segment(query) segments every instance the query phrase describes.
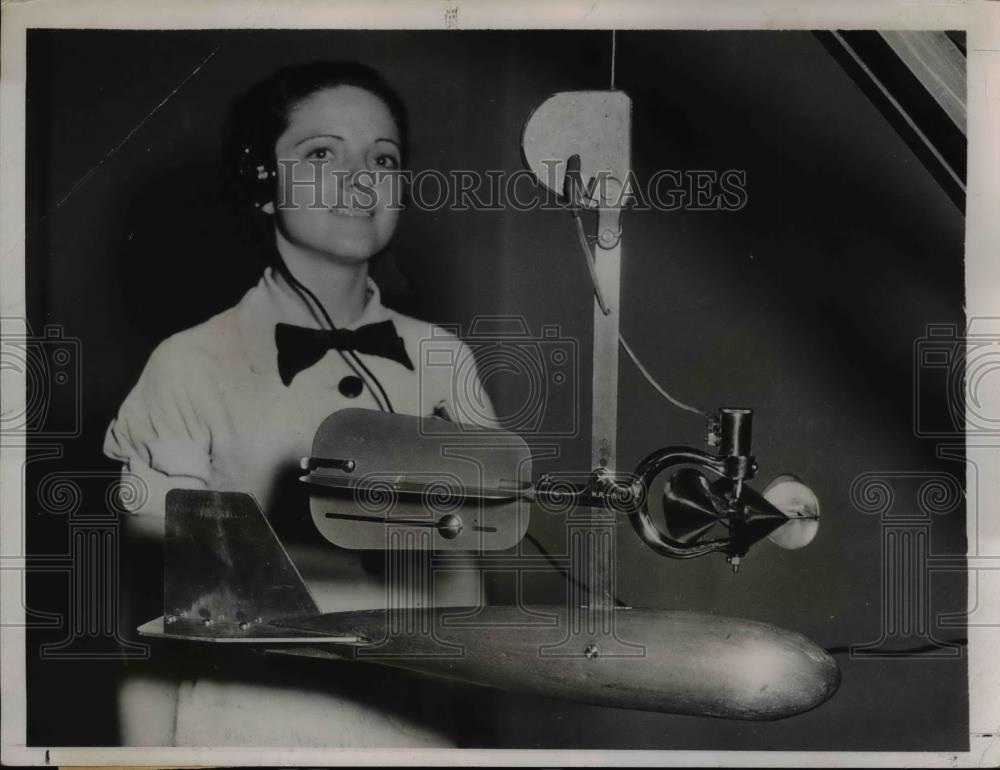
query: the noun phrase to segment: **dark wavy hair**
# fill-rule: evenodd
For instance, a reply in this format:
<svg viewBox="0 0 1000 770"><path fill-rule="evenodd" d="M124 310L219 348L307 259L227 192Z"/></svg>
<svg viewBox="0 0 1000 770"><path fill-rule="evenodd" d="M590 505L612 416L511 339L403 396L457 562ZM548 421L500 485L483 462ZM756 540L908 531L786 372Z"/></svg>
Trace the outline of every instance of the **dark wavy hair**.
<svg viewBox="0 0 1000 770"><path fill-rule="evenodd" d="M253 211L274 198L275 143L287 128L291 112L307 98L319 91L345 85L360 88L377 96L388 108L399 130L402 164L406 164L408 156L408 121L406 107L400 96L376 70L357 62L335 61L319 61L282 68L237 98L229 111L223 128L222 193L242 212ZM260 221L263 214L254 218Z"/></svg>

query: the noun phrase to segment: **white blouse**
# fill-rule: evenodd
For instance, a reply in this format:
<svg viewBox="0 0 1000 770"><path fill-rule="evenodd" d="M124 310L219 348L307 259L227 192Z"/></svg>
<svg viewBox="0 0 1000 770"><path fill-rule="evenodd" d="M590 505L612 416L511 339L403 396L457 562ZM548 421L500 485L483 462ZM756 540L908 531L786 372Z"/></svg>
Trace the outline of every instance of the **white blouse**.
<svg viewBox="0 0 1000 770"><path fill-rule="evenodd" d="M340 382L354 373L335 350L284 385L278 374L274 327L279 322L319 329L308 308L280 274L270 268L236 306L195 327L172 336L158 346L106 432L104 454L123 463L123 471L140 479L147 492L133 498L132 510L162 527L166 491L176 487L251 492L271 518L290 513L280 510L277 482L309 455L316 427L331 413L346 407L379 408L367 388L353 398L341 393ZM336 683L337 672L358 675L351 664L329 666L316 661L317 678L296 679L247 668L245 676L220 680L205 676L187 679L153 671L130 675L121 691L120 706L125 742L187 745L332 746L448 746L452 739L420 722L352 697ZM495 415L476 373L470 349L449 331L383 307L377 286L369 280L369 294L363 314L348 329L391 319L404 343L415 370L387 358L357 354L385 390L396 412L429 417L442 403L455 420L495 427ZM322 611L385 607L385 583L362 568L358 553L328 547L290 553ZM474 605L480 602L478 574L457 571L435 582L435 600L441 604Z"/></svg>
<svg viewBox="0 0 1000 770"><path fill-rule="evenodd" d="M354 373L334 350L285 386L278 375L274 327L279 322L320 329L302 300L271 267L236 306L195 327L171 336L155 349L139 379L107 430L103 452L145 483L149 494L136 496L133 510L162 514L165 492L176 487L250 492L270 512L276 480L310 453L314 432L325 417L338 410L350 407L378 409L376 401L367 389L352 398L340 393L340 382ZM413 372L393 359L357 354L384 387L396 413L429 416L442 403L455 420L486 426L496 425L493 408L476 375L466 376L474 365L471 350L454 335L440 327L401 314L383 306L377 286L369 279L369 296L362 316L346 328L352 329L386 320L393 321L413 364Z"/></svg>

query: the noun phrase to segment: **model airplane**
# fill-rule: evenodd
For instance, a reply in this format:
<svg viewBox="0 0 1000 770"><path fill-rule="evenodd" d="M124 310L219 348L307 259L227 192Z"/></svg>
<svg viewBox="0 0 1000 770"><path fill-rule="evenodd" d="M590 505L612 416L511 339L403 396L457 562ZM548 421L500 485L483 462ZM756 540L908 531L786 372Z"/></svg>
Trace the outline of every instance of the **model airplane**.
<svg viewBox="0 0 1000 770"><path fill-rule="evenodd" d="M167 497L165 616L140 627L142 635L253 647L277 653L369 661L483 685L617 707L745 719L774 719L801 713L822 703L836 691L840 673L830 655L801 635L758 622L690 612L613 607L613 634L570 635L573 608L567 606L395 609L322 613L252 496L237 493L173 490ZM580 506L616 511L630 518L641 537L660 553L683 559L718 550L736 559L763 537L800 543L815 531L818 509L806 487L787 477L762 496L746 484L757 465L749 452L750 414L747 410L722 410L718 455L679 446L652 454L626 483L596 475L592 483L573 488L550 479L534 486L517 482L515 473L527 473L523 444L513 433L493 432L509 457L491 464L447 463L436 478L428 470L440 446L418 430L420 419L365 410L346 410L333 414L319 429L304 481L313 488L313 516L328 539L355 547L385 547L388 532L430 534L421 541L437 550L493 550L511 547L527 527L528 502L573 500ZM650 506L651 481L679 465L665 485L661 501L667 531L657 528ZM386 474L376 468L400 468L400 457L409 457L420 472ZM614 642L622 640L638 643L625 653ZM782 499L788 510L777 508L767 498ZM698 466L719 476L710 483ZM375 497L382 501L383 510L372 510ZM713 527L726 535L708 537Z"/></svg>
<svg viewBox="0 0 1000 770"><path fill-rule="evenodd" d="M595 254L579 229L595 291L591 473L582 482L545 476L532 481L530 449L518 435L505 431L481 432L447 421L360 410L337 411L319 427L301 480L310 487L313 522L326 539L343 548L389 550L399 547L484 554L514 548L526 533L531 506L592 515L591 536L582 538L590 582L587 601L540 607L417 608L403 607L323 614L252 496L237 493L173 490L167 496L164 616L139 628L144 635L323 658L365 660L477 684L609 706L739 719L774 720L808 711L833 696L841 676L832 657L804 636L763 623L691 612L614 607L607 577L614 567L606 547L618 517L628 517L640 538L661 556L688 559L719 551L737 568L749 549L766 537L786 549L804 546L815 536L820 508L813 492L792 476L779 476L761 494L748 485L758 468L751 451L752 411L722 408L710 423L708 444L716 453L683 446L656 450L628 476L615 472L622 187L629 173L630 100L620 91L557 93L534 112L524 128L524 158L543 184L566 195L580 228L580 210L595 209L598 223ZM599 176L606 185L581 184ZM566 159L558 169L550 159Z"/></svg>

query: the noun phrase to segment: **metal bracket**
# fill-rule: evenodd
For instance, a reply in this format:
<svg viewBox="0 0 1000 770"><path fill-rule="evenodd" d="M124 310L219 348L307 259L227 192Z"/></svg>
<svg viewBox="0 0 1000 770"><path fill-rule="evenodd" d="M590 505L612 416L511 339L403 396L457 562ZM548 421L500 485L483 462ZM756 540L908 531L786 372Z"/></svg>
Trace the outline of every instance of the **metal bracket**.
<svg viewBox="0 0 1000 770"><path fill-rule="evenodd" d="M527 166L533 170L541 183L559 195L567 189L567 174L579 174L580 184L570 184L574 194L568 203L575 208L597 209L598 231L592 274L595 284L593 363L592 368L591 452L592 468L615 472L617 460L618 350L621 273L621 209L625 203L630 169L631 129L631 99L622 91L558 92L540 105L527 120L521 145ZM593 523L592 537L582 540L590 544L589 559L590 587L589 612L605 611L613 606L613 544L615 521L613 514Z"/></svg>

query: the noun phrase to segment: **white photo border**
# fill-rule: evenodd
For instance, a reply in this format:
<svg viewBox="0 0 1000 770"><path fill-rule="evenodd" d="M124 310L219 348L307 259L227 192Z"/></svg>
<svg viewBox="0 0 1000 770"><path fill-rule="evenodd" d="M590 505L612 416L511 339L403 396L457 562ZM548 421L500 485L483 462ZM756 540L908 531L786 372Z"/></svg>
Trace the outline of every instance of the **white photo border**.
<svg viewBox="0 0 1000 770"><path fill-rule="evenodd" d="M1000 3L995 0L852 0L848 2L754 0L727 2L684 0L678 2L563 0L543 4L519 0L488 4L448 0L398 0L375 3L309 0L216 0L209 4L195 0L123 3L117 0L5 0L2 7L2 58L0 62L0 196L0 317L25 317L24 259L25 255L25 112L26 30L33 27L68 28L185 29L243 28L448 29L525 28L554 29L836 29L963 30L967 31L969 160L966 206L966 310L968 318L1000 316ZM100 765L530 765L847 766L972 767L1000 765L1000 658L1000 627L969 627L970 747L968 752L781 752L485 750L456 749L430 750L227 748L50 748L26 746L25 634L20 580L25 566L22 487L23 447L0 445L0 654L0 692L3 704L0 732L3 764ZM1000 501L1000 483L979 491L984 514L973 532L973 517L968 517L970 545L974 536L977 555L987 559L1000 557L1000 518L987 515ZM4 413L25 407L24 375L5 369L0 392ZM1000 579L983 568L978 595L994 612L1000 603L1000 590L984 590L983 578ZM1000 461L979 470L980 477L1000 478ZM970 603L976 599L974 566L969 565ZM976 483L970 466L968 484Z"/></svg>

